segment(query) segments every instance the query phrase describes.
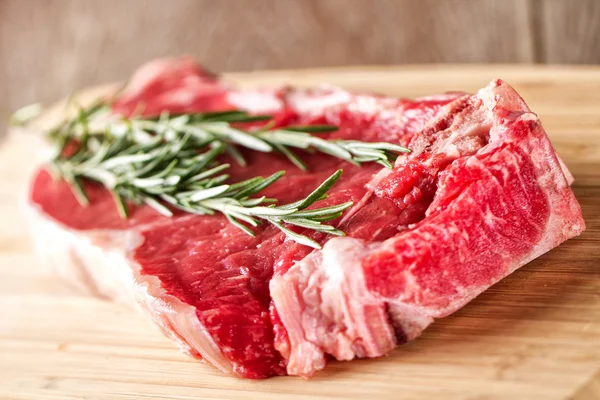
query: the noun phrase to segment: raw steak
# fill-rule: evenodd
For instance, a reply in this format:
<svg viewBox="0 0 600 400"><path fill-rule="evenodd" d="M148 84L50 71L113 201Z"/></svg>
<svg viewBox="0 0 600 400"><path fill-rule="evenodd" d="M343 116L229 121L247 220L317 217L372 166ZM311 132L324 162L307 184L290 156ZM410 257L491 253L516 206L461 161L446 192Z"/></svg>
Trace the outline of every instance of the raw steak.
<svg viewBox="0 0 600 400"><path fill-rule="evenodd" d="M178 214L168 219L145 207L133 208L130 219L120 219L109 193L94 183L86 183L92 206L81 208L66 183L53 180L45 169L38 170L31 187L29 212L37 248L44 259L66 277L99 295L134 301L186 354L204 359L226 372L249 378L286 374L309 376L324 367L327 353L338 359L379 356L419 334L433 319L448 315L518 267L585 229L578 204L569 187L570 175L556 155L539 122L512 88L498 80L474 96L457 93L411 101L367 94L352 94L338 88L236 91L226 87L190 60L160 60L140 68L114 107L116 113L132 114L142 102L147 115L165 110L183 112L241 109L274 115L277 125L323 123L339 125L339 130L325 137L401 143L414 151L399 158L393 171L369 164L359 168L325 155L303 155L311 172L300 172L279 154L246 152L249 168L231 167L233 181L285 169L288 174L264 193L286 203L303 197L335 170L342 167L345 173L320 206L352 200L355 205L337 223L349 236L333 239L320 233L302 231L325 246L319 252L291 241L273 226L265 225L251 238L228 223L224 217Z"/></svg>

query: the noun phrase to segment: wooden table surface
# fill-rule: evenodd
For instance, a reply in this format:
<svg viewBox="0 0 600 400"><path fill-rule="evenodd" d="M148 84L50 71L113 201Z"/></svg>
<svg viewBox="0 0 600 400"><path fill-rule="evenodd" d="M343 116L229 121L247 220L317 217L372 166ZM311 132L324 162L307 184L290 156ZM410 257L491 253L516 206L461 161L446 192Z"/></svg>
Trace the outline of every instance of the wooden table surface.
<svg viewBox="0 0 600 400"><path fill-rule="evenodd" d="M183 356L140 315L125 306L75 293L36 261L28 243L27 230L17 208L31 164L32 144L17 133L10 136L0 150L0 399L251 399L323 398L400 399L600 399L600 70L592 67L446 66L442 67L416 66L403 68L352 68L231 74L227 79L249 86L288 83L311 85L328 82L357 90L372 90L399 96L413 97L449 90L475 91L497 76L511 82L541 119L558 151L575 176L574 191L583 208L588 231L510 275L455 314L433 324L420 338L393 351L388 358L333 363L310 381L285 376L254 382L225 376L212 367Z"/></svg>

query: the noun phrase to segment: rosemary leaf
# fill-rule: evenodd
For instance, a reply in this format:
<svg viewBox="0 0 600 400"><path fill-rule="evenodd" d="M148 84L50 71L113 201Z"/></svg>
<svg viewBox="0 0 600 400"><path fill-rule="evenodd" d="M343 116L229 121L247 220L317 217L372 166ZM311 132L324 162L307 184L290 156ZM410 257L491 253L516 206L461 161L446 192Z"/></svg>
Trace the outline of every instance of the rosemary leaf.
<svg viewBox="0 0 600 400"><path fill-rule="evenodd" d="M254 150L262 152L268 152L272 151L272 147L264 141L252 135L238 129L232 127L226 123L218 122L205 125L204 129L210 133L214 134L239 145Z"/></svg>
<svg viewBox="0 0 600 400"><path fill-rule="evenodd" d="M81 205L86 206L90 205L89 199L84 189L79 177L71 176L67 176L66 179L71 185L73 189L73 192L76 198Z"/></svg>
<svg viewBox="0 0 600 400"><path fill-rule="evenodd" d="M255 234L252 230L241 223L239 221L229 214L225 214L226 217L229 222L247 234L253 237L255 236Z"/></svg>
<svg viewBox="0 0 600 400"><path fill-rule="evenodd" d="M274 143L273 146L279 151L283 154L297 167L303 171L308 171L308 168L301 158L299 157L284 145L278 143Z"/></svg>
<svg viewBox="0 0 600 400"><path fill-rule="evenodd" d="M127 206L123 197L118 191L111 191L119 213L123 218L127 218L129 215ZM149 199L146 199L146 203L148 203Z"/></svg>
<svg viewBox="0 0 600 400"><path fill-rule="evenodd" d="M201 190L196 192L190 196L190 202L199 202L211 198L216 197L228 190L229 185L223 185Z"/></svg>
<svg viewBox="0 0 600 400"><path fill-rule="evenodd" d="M286 236L300 244L301 244L317 249L321 248L320 244L312 239L304 235L299 234L287 228L279 222L271 220L270 222L283 232Z"/></svg>
<svg viewBox="0 0 600 400"><path fill-rule="evenodd" d="M335 131L338 129L336 126L328 125L308 125L304 126L289 126L282 129L287 131L300 132L313 133L330 132Z"/></svg>
<svg viewBox="0 0 600 400"><path fill-rule="evenodd" d="M261 178L261 180L255 184L249 185L245 188L234 195L234 197L238 199L251 196L263 190L269 186L282 177L285 173L285 171L279 171L266 178Z"/></svg>
<svg viewBox="0 0 600 400"><path fill-rule="evenodd" d="M301 202L300 202L296 208L299 210L301 210L311 205L322 197L337 181L341 177L343 170L339 169L327 179Z"/></svg>
<svg viewBox="0 0 600 400"><path fill-rule="evenodd" d="M23 126L41 114L43 107L40 103L35 103L24 106L13 113L9 120L9 124L12 126Z"/></svg>
<svg viewBox="0 0 600 400"><path fill-rule="evenodd" d="M245 159L241 153L235 146L229 145L226 148L226 152L235 160L238 165L242 167L246 167L247 163Z"/></svg>
<svg viewBox="0 0 600 400"><path fill-rule="evenodd" d="M292 216L288 217L289 219L296 218L309 218L311 219L315 217L322 217L330 215L334 215L340 212L344 211L353 205L352 201L328 207L324 207L319 209L299 211L293 214Z"/></svg>
<svg viewBox="0 0 600 400"><path fill-rule="evenodd" d="M174 216L173 215L172 211L168 209L168 208L158 201L151 197L149 197L144 200L145 203L163 215L164 215L168 217Z"/></svg>

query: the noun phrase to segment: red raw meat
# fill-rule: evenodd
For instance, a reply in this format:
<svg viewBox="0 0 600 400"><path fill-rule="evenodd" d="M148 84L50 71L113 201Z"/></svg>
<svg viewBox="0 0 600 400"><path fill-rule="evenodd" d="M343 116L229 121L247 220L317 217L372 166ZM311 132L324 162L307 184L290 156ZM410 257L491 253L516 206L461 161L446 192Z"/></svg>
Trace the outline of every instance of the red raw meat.
<svg viewBox="0 0 600 400"><path fill-rule="evenodd" d="M169 337L177 341L185 353L205 359L223 371L252 379L288 373L307 377L325 366L326 353L338 359L381 356L399 343L416 337L433 319L447 315L520 266L585 229L579 207L569 187L570 174L557 157L538 120L512 88L498 80L474 96L457 93L411 101L367 94L352 94L338 88L236 91L228 88L190 60L159 60L141 68L113 107L119 113L201 112L236 108L274 115L279 125L322 123L338 125L340 129L324 137L401 143L414 151L399 158L393 171L369 164L359 168L322 154L302 155L311 172L302 172L277 153L244 152L250 167L231 167L232 181L285 170L287 175L263 193L287 203L303 197L339 167L345 173L321 205L352 201L356 204L337 223L349 236L333 239L317 232L302 232L325 245L319 252L287 239L281 232L265 223L252 238L228 223L223 216L201 216L179 213L170 219L146 207L133 207L130 219L120 219L108 190L86 182L92 205L81 208L65 183L53 180L43 168L35 175L30 195L30 215L38 250L60 273L97 294L135 301Z"/></svg>
<svg viewBox="0 0 600 400"><path fill-rule="evenodd" d="M339 226L354 237L334 238L299 262L280 261L270 285L277 336L276 347L285 358L289 374L307 376L324 367L327 353L339 360L381 356L401 342L415 338L436 318L444 317L457 310L493 284L526 263L581 232L585 228L579 207L551 145L539 121L513 89L499 79L475 95L458 99L443 109L427 127L408 143L412 153L398 160L393 171L383 171L371 197L354 215L347 217ZM354 231L362 228L369 219L379 215L380 204L396 204L396 212L385 211L397 232L377 242ZM371 222L383 228L385 222Z"/></svg>

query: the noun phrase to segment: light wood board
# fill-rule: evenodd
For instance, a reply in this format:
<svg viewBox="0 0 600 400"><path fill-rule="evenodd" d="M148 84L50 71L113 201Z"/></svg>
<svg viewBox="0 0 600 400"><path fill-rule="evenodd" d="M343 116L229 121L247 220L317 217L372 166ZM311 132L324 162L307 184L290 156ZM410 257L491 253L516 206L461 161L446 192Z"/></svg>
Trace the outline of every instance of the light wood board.
<svg viewBox="0 0 600 400"><path fill-rule="evenodd" d="M512 84L540 116L555 146L575 176L574 190L582 206L588 231L517 271L452 316L434 323L421 337L380 359L333 363L310 381L287 377L250 381L224 376L214 368L180 355L173 343L161 336L143 317L125 306L75 293L66 284L48 273L35 259L31 251L24 222L16 207L31 160L31 145L12 134L0 148L0 399L282 399L292 398L429 399L595 399L600 395L600 68L523 67L502 65L387 68L374 67L271 72L227 75L230 80L248 86L288 83L311 85L328 82L356 90L371 90L399 96L415 97L447 90L475 91L498 76Z"/></svg>

